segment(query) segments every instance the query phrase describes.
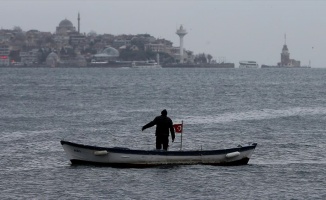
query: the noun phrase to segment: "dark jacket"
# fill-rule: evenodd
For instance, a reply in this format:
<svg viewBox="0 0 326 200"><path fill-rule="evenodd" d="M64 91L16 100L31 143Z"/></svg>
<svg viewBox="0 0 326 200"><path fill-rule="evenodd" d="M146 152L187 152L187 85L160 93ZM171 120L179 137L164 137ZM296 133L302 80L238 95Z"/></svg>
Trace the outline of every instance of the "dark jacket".
<svg viewBox="0 0 326 200"><path fill-rule="evenodd" d="M171 132L171 136L173 141L175 138L175 132L173 127L173 123L171 119L169 117L162 115L161 116L157 116L154 120L145 125L142 130L153 126L156 125L156 130L155 135L158 136L169 136L169 132Z"/></svg>

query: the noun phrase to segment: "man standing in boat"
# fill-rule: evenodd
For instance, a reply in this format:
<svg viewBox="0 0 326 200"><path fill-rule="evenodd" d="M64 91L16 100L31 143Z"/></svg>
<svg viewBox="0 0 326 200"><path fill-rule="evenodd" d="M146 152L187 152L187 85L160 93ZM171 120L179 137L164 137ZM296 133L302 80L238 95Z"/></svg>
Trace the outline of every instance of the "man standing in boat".
<svg viewBox="0 0 326 200"><path fill-rule="evenodd" d="M175 137L175 133L172 120L168 117L167 116L167 111L164 109L161 113L161 115L156 117L155 118L155 119L142 127L142 131L143 131L148 128L153 126L156 125L156 133L155 131L156 139L156 149L162 149L162 145L163 145L163 149L166 150L168 149L169 139L169 132L171 132L172 142L174 142Z"/></svg>

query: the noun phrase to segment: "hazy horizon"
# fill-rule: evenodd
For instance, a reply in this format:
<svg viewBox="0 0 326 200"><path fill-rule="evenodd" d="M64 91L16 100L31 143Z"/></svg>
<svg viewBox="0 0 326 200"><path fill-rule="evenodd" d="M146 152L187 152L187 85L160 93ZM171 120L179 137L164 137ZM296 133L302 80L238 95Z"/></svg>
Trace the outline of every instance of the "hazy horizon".
<svg viewBox="0 0 326 200"><path fill-rule="evenodd" d="M241 0L218 1L180 0L124 0L120 1L116 0L70 0L66 1L60 0L49 0L45 1L39 0L3 0L0 23L2 29L11 29L15 26L19 26L25 31L33 29L54 33L56 28L63 19L69 19L77 29L77 16L79 11L81 19L81 33L88 33L93 30L99 34L107 33L115 35L124 34L138 34L147 33L157 38L164 38L173 42L173 46L179 46L179 37L174 33L181 24L188 32L184 39L184 47L196 54L201 53L211 54L218 62L220 58L224 58L228 62L234 62L237 68L241 60L250 60L257 61L259 65L264 64L275 65L279 62L285 33L290 54L290 58L301 61L301 65L308 65L310 60L313 68L326 67L324 52L326 52L326 42L324 38L326 34L326 1L308 0L295 1L291 0L280 1L268 0Z"/></svg>

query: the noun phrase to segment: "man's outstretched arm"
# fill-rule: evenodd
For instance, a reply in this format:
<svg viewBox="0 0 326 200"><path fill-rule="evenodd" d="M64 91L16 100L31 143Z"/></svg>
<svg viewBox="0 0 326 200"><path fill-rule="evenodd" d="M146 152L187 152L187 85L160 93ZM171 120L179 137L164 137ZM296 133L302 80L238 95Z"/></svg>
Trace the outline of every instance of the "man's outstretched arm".
<svg viewBox="0 0 326 200"><path fill-rule="evenodd" d="M155 125L156 124L155 120L152 121L142 127L142 131Z"/></svg>

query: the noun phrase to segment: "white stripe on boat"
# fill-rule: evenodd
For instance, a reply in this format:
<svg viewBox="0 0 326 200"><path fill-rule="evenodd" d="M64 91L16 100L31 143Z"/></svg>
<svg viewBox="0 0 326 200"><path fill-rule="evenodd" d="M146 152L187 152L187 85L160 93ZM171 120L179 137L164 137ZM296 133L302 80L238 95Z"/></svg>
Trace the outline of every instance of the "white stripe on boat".
<svg viewBox="0 0 326 200"><path fill-rule="evenodd" d="M226 158L232 158L240 155L240 152L236 151L237 152L234 152L226 154Z"/></svg>
<svg viewBox="0 0 326 200"><path fill-rule="evenodd" d="M106 155L109 153L105 150L101 150L103 151L96 151L95 150L94 155L99 156Z"/></svg>

